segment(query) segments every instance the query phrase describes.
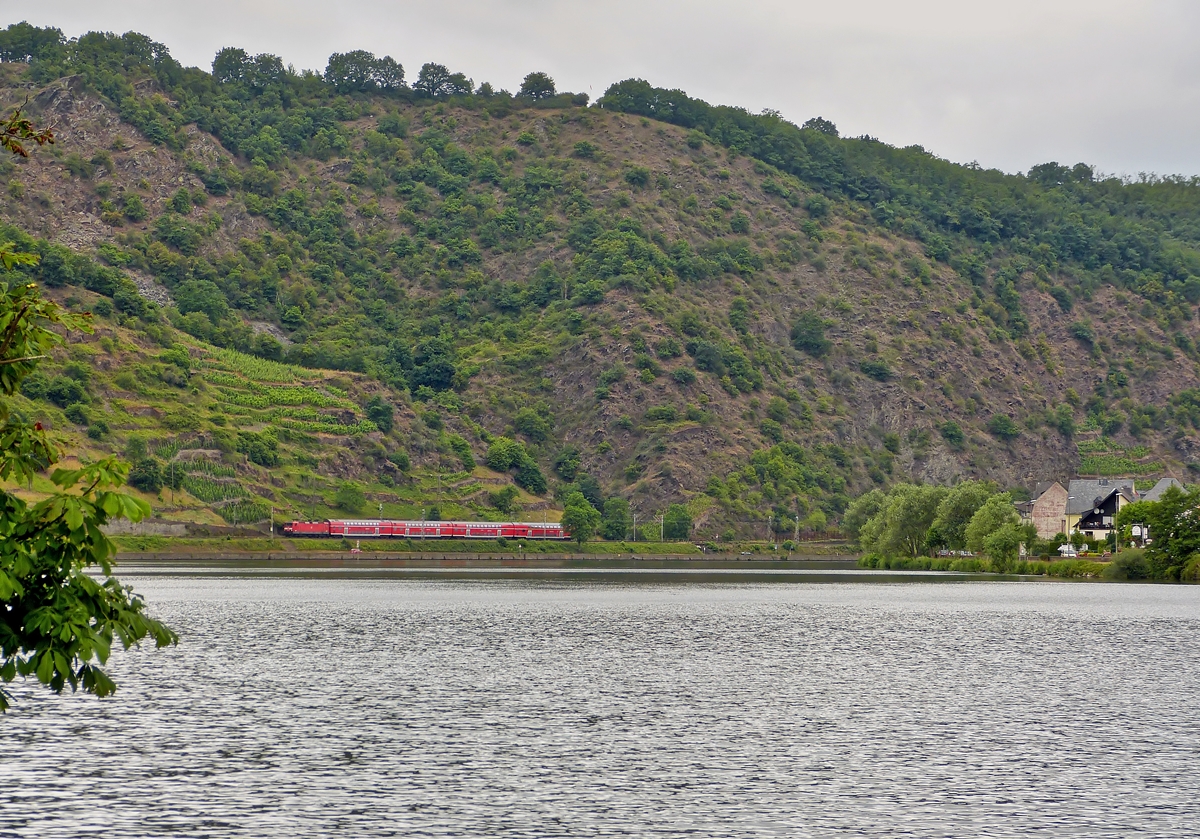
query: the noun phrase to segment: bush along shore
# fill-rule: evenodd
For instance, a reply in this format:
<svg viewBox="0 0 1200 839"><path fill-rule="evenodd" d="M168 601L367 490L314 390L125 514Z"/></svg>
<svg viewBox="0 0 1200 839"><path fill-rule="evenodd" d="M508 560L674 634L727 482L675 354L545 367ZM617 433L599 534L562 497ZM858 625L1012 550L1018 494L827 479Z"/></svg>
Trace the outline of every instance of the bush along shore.
<svg viewBox="0 0 1200 839"><path fill-rule="evenodd" d="M1082 559L1069 559L1050 561L1040 559L994 560L985 556L969 557L931 557L927 556L909 557L888 556L870 553L863 555L858 561L859 567L884 570L926 570L971 573L988 573L1042 576L1065 578L1091 578L1128 579L1117 562L1105 562Z"/></svg>

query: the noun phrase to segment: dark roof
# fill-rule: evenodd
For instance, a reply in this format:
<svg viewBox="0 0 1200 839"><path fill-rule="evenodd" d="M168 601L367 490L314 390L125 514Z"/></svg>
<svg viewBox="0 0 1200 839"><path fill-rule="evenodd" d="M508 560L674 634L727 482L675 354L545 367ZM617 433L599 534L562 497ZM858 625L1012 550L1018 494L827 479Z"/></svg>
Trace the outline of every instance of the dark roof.
<svg viewBox="0 0 1200 839"><path fill-rule="evenodd" d="M1034 501L1039 498L1047 491L1058 483L1057 481L1046 481L1037 483L1033 496Z"/></svg>
<svg viewBox="0 0 1200 839"><path fill-rule="evenodd" d="M1154 487L1141 495L1139 500L1158 501L1166 490L1172 486L1183 489L1183 485L1177 480L1173 478L1163 478L1158 481Z"/></svg>
<svg viewBox="0 0 1200 839"><path fill-rule="evenodd" d="M1114 492L1120 490L1128 500L1134 500L1138 497L1134 489L1133 479L1119 478L1109 478L1105 479L1078 479L1069 481L1066 515L1081 515L1092 509Z"/></svg>

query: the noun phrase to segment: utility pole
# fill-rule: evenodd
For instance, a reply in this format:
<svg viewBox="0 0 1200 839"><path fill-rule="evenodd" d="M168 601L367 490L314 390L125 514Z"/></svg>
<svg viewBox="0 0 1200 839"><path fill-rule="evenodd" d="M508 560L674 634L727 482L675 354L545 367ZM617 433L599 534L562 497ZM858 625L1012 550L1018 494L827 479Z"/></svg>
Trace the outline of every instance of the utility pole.
<svg viewBox="0 0 1200 839"><path fill-rule="evenodd" d="M661 529L660 536L660 541L665 543L665 514L660 514L660 525Z"/></svg>
<svg viewBox="0 0 1200 839"><path fill-rule="evenodd" d="M632 516L633 520L633 541L638 541L637 518L637 514L633 512Z"/></svg>
<svg viewBox="0 0 1200 839"><path fill-rule="evenodd" d="M797 514L795 517L795 526L794 541L798 543L799 541L798 535L799 531L799 518Z"/></svg>

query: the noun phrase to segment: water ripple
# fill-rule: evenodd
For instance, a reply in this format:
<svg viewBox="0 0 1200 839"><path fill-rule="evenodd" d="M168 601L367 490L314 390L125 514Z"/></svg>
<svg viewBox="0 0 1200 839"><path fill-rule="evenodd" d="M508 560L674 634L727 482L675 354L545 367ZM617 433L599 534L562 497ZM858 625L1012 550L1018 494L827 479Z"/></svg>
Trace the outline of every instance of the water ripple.
<svg viewBox="0 0 1200 839"><path fill-rule="evenodd" d="M1197 798L1200 588L1043 584L850 584L690 585L247 578L206 576L134 580L184 639L177 649L116 654L113 670L123 689L112 700L53 696L18 686L16 708L0 727L0 837L82 836L287 837L297 836L734 837L1194 836Z"/></svg>

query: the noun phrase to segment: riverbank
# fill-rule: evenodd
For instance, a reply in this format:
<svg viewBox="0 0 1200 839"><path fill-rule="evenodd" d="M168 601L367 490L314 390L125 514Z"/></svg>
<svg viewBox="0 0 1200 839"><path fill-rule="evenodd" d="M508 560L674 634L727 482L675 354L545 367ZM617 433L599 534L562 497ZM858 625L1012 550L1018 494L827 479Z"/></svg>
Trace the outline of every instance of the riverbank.
<svg viewBox="0 0 1200 839"><path fill-rule="evenodd" d="M359 557L401 557L464 556L502 558L539 556L549 558L620 558L624 557L697 559L708 558L778 560L799 556L853 560L859 555L842 542L803 543L798 551L786 551L766 543L742 543L730 545L698 545L685 542L589 542L579 546L573 542L520 540L394 540L294 539L251 536L210 538L142 535L114 537L119 560L139 558L150 559L221 557L253 558L268 555L280 558L341 559Z"/></svg>
<svg viewBox="0 0 1200 839"><path fill-rule="evenodd" d="M888 570L918 570L969 573L985 573L1026 576L1045 576L1063 578L1112 578L1113 563L1074 559L1050 561L1032 559L998 564L984 557L892 557L868 554L857 559L857 566L865 569Z"/></svg>

